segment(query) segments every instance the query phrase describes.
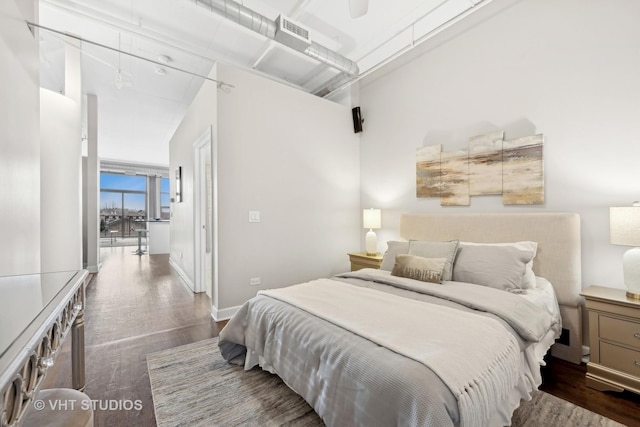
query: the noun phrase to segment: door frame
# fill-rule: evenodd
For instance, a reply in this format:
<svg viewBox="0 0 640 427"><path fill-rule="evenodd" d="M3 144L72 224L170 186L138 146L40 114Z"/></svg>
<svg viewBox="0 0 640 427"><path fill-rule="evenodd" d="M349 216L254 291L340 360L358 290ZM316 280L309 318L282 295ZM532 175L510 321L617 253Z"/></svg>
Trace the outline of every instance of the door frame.
<svg viewBox="0 0 640 427"><path fill-rule="evenodd" d="M218 278L217 258L218 260L217 246L217 185L216 146L213 136L212 126L208 126L193 144L194 154L194 257L195 264L194 273L194 292L207 292L211 295L212 303L217 303ZM210 222L210 230L206 230L207 203L206 172L205 164L209 160L211 165L211 176L212 206ZM211 284L207 283L206 276L207 266L206 237L200 232L203 228L210 234L211 270ZM209 159L204 154L208 152L211 154Z"/></svg>

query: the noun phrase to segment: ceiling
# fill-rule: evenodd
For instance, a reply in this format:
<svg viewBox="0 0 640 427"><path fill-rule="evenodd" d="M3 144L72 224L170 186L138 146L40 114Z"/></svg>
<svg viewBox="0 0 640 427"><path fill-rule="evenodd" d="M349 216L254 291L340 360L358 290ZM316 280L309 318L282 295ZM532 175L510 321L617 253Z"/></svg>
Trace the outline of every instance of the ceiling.
<svg viewBox="0 0 640 427"><path fill-rule="evenodd" d="M40 25L59 31L71 33L82 38L83 93L97 95L99 108L99 154L101 158L167 165L169 161L168 142L215 61L246 69L312 94L333 98L351 84L429 37L444 26L478 9L490 0L368 0L368 12L357 18L351 17L349 2L362 4L363 0L247 0L236 2L224 0L40 0ZM244 17L254 13L252 22L267 30L281 14L302 30L308 30L308 40L314 45L305 53L274 40L234 21L234 12L228 18L210 6L225 3L224 10L241 9ZM64 43L60 34L41 29L41 86L64 93Z"/></svg>

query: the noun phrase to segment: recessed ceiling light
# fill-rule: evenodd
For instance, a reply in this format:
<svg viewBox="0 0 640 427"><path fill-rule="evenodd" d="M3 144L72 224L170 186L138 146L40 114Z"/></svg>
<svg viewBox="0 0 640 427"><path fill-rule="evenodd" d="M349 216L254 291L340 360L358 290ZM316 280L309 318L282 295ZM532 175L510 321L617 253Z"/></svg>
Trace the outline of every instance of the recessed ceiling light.
<svg viewBox="0 0 640 427"><path fill-rule="evenodd" d="M167 55L161 55L157 57L158 61L163 63L166 64L167 64L173 61L173 59Z"/></svg>
<svg viewBox="0 0 640 427"><path fill-rule="evenodd" d="M161 67L156 67L154 70L156 74L160 75L164 75L168 73L167 72L165 68Z"/></svg>

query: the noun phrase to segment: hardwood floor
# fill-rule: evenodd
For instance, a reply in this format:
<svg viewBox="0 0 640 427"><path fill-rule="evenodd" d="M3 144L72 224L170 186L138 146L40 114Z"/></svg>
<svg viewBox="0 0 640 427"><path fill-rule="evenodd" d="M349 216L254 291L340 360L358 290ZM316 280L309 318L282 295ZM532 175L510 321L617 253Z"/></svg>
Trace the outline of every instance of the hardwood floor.
<svg viewBox="0 0 640 427"><path fill-rule="evenodd" d="M612 419L628 426L640 426L640 396L630 392L619 393L613 392L601 392L587 387L585 383L586 364L577 365L555 358L549 358L547 365L543 370L543 382L540 389L563 399Z"/></svg>
<svg viewBox="0 0 640 427"><path fill-rule="evenodd" d="M103 266L99 274L93 277L87 288L87 305L85 317L86 365L86 394L96 401L95 426L155 426L155 418L146 362L146 354L216 336L225 323L215 323L210 316L210 300L205 294L194 294L188 290L168 263L168 255L133 255L131 247L110 247L101 249ZM584 381L585 367L550 358L547 367L543 368L543 381L542 390L630 426L640 426L640 397L631 393L605 393L587 388ZM54 366L48 372L43 387L71 387L70 360L70 339L66 339ZM107 406L125 401L140 401L141 410L111 409Z"/></svg>
<svg viewBox="0 0 640 427"><path fill-rule="evenodd" d="M193 294L181 281L168 262L168 255L133 255L131 247L101 248L101 255L104 263L100 273L94 276L88 286L85 319L86 393L93 401L97 399L94 426L156 426L146 361L146 354L217 336L221 327L211 317L210 299L204 294ZM54 365L45 378L44 388L59 387L71 387L70 360L70 341L68 337ZM141 410L110 410L108 405L115 406L113 402L140 401ZM130 403L121 403L121 408Z"/></svg>

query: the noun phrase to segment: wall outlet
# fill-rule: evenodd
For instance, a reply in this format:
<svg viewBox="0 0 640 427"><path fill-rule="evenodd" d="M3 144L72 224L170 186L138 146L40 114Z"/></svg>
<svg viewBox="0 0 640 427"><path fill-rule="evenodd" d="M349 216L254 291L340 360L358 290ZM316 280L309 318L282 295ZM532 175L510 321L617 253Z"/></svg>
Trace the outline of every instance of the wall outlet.
<svg viewBox="0 0 640 427"><path fill-rule="evenodd" d="M256 278L251 278L250 280L250 284L251 286L255 286L260 285L261 281L262 280L258 277Z"/></svg>

